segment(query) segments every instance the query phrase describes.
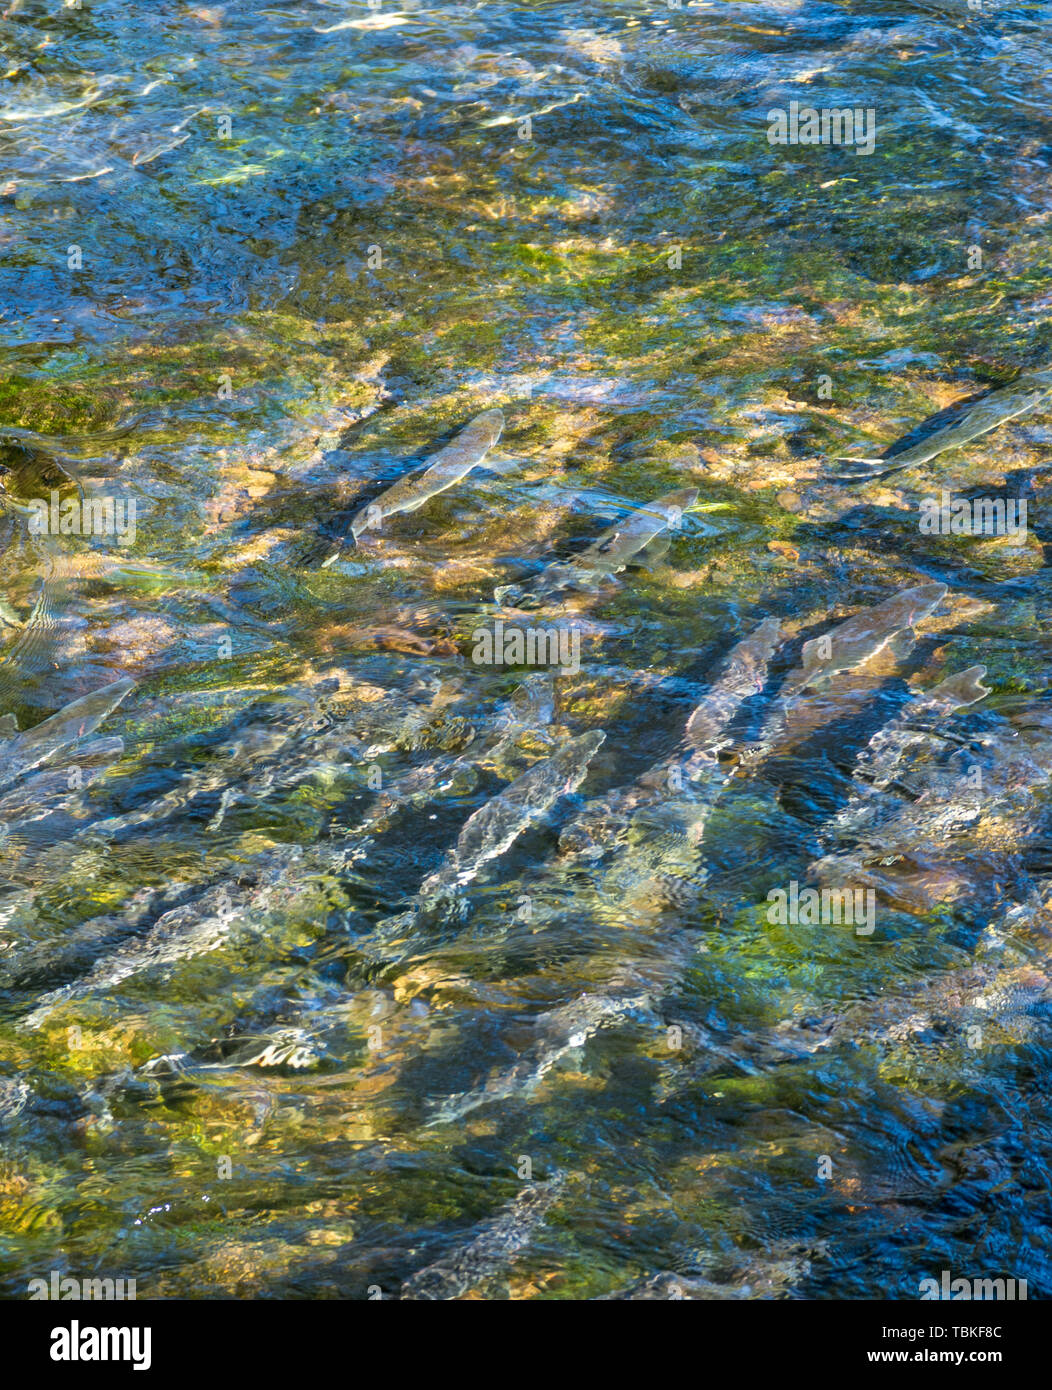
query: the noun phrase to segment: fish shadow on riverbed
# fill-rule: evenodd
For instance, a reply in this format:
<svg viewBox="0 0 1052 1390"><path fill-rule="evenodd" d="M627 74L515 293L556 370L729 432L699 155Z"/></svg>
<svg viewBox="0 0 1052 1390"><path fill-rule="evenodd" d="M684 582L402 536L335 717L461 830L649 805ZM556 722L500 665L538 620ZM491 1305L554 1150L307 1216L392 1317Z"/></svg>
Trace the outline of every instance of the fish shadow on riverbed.
<svg viewBox="0 0 1052 1390"><path fill-rule="evenodd" d="M1003 483L974 482L965 487L953 487L954 477L941 474L913 488L898 488L911 499L903 506L878 505L861 500L834 520L803 521L794 532L794 541L801 549L810 545L829 547L831 529L845 530L864 536L871 548L900 559L911 551L930 577L958 587L971 581L987 582L984 574L966 564L967 550L961 549L959 562L948 550L933 554L930 537L920 531L921 501L931 498L939 503L943 491L951 492L952 502L997 502L1027 504L1026 527L1021 529L1020 541L1028 531L1041 545L1046 568L1052 564L1052 509L1045 509L1045 499L1052 501L1052 470L1045 485L1046 470L1039 466L1020 468L1005 473ZM962 537L982 541L993 536L978 535Z"/></svg>

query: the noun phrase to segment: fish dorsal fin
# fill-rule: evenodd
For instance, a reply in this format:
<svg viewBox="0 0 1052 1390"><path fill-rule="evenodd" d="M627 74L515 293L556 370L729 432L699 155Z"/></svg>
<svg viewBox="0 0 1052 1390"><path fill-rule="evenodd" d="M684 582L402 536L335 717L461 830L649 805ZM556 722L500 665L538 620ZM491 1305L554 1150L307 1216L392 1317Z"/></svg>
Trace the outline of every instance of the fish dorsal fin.
<svg viewBox="0 0 1052 1390"><path fill-rule="evenodd" d="M953 709L966 707L981 700L990 694L991 688L985 686L981 683L987 669L984 665L976 665L948 677L928 692L928 698Z"/></svg>

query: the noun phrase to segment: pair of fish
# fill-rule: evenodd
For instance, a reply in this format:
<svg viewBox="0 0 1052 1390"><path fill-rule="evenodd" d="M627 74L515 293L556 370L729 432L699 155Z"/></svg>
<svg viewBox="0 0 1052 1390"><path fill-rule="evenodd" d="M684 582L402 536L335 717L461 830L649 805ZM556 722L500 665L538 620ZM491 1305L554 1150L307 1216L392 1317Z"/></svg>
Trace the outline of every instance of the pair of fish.
<svg viewBox="0 0 1052 1390"><path fill-rule="evenodd" d="M698 818L702 824L710 804L731 777L715 763L721 735L748 696L757 694L767 680L767 667L780 639L780 624L769 618L731 652L726 669L688 720L686 735L692 752L684 758L668 759L641 777L635 786L608 796L605 806L590 806L563 831L564 847L582 853L590 842L601 850L609 829L648 803L670 801L670 785L685 788L685 799L699 801ZM946 584L924 584L898 593L868 609L861 609L829 632L804 643L799 665L786 676L758 740L741 751L743 763L755 762L772 749L787 727L788 718L808 689L823 688L845 671L854 670L889 645L896 636L931 614L946 595Z"/></svg>
<svg viewBox="0 0 1052 1390"><path fill-rule="evenodd" d="M928 583L904 590L869 608L862 609L828 632L804 643L799 666L786 675L757 739L740 750L742 766L751 767L786 738L793 715L804 706L804 693L828 688L837 676L857 669L890 646L901 634L911 633L915 625L933 613L948 591L943 583Z"/></svg>
<svg viewBox="0 0 1052 1390"><path fill-rule="evenodd" d="M858 667L886 648L897 635L932 614L947 593L947 585L940 583L929 583L903 590L870 608L864 608L824 635L809 640L802 646L800 666L787 675L780 691L781 699L793 699L805 690L827 684L835 676Z"/></svg>
<svg viewBox="0 0 1052 1390"><path fill-rule="evenodd" d="M546 566L531 585L500 585L493 594L497 603L520 603L528 598L536 601L565 589L595 591L631 564L654 564L667 552L671 539L667 532L678 529L685 513L696 505L698 488L684 488L668 493L636 509L620 522L604 531L589 547L569 561L555 561Z"/></svg>
<svg viewBox="0 0 1052 1390"><path fill-rule="evenodd" d="M947 450L964 445L1007 422L1033 410L1047 398L1052 390L1052 368L1025 372L1010 384L989 393L980 399L957 420L945 425L914 444L901 447L910 435L891 446L884 455L875 457L837 456L837 461L851 466L837 471L837 479L849 480L886 476L896 471L929 461Z"/></svg>
<svg viewBox="0 0 1052 1390"><path fill-rule="evenodd" d="M355 541L367 530L378 530L385 520L396 514L417 510L433 497L447 490L463 479L474 468L480 466L500 438L505 422L503 412L495 407L477 416L446 446L435 455L423 472L401 479L372 502L361 508L351 518L349 529ZM323 569L340 557L341 549L336 549L323 563Z"/></svg>
<svg viewBox="0 0 1052 1390"><path fill-rule="evenodd" d="M595 589L633 562L653 564L669 549L667 531L679 527L683 514L697 504L697 488L678 489L632 512L626 519L602 533L592 545L569 562L556 562L546 567L532 589L537 598L567 588ZM472 469L481 465L500 437L506 421L498 408L481 413L430 461L424 471L401 480L353 515L348 529L356 542L366 530L376 530L392 515L414 511L464 478ZM496 602L519 598L524 591L516 585L499 587L495 594ZM335 562L342 552L337 548L323 563L323 569Z"/></svg>
<svg viewBox="0 0 1052 1390"><path fill-rule="evenodd" d="M930 1078L937 1053L946 1060L948 1082L959 1086L974 1069L988 1064L991 1054L987 1049L1046 1026L1052 989L1044 964L1052 928L1052 916L1047 905L1052 882L1038 883L1024 902L992 907L983 917L997 913L983 931L968 962L918 980L908 972L899 983L887 983L871 997L845 1003L816 997L805 1006L796 995L793 1015L772 1027L742 1035L725 1059L749 1075L841 1049L878 1048L886 1055L897 1051L900 1059L922 1047L925 1051L925 1074ZM713 1072L711 1049L704 1038L697 1057L687 1056L685 1068L678 1058L674 1077L670 1066L665 1099ZM968 1029L979 1028L985 1043L977 1052ZM684 1025L685 1038L697 1032L697 1025Z"/></svg>

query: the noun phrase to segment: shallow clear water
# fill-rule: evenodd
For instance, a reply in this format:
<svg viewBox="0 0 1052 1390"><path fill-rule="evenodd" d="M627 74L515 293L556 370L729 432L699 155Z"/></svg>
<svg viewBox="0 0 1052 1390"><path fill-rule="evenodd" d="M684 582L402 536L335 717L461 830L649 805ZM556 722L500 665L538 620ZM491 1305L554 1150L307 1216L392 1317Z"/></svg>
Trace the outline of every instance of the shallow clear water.
<svg viewBox="0 0 1052 1390"><path fill-rule="evenodd" d="M831 481L830 455L874 455L934 413L1051 362L1049 5L716 3L494 4L399 10L348 3L51 5L15 0L4 13L2 244L4 705L24 732L76 699L127 676L137 687L0 807L0 1288L14 1298L50 1271L137 1279L138 1297L574 1297L632 1293L664 1274L691 1297L914 1298L926 1276L1012 1276L1049 1293L1050 1014L1046 763L1004 768L1047 705L1050 607L1044 524L1052 409L1041 407L920 466L857 484ZM918 688L977 663L987 667L985 700L925 725L920 769L969 748L982 772L976 813L944 836L929 791L890 853L855 854L848 881L876 892L874 928L769 921L769 893L810 882L868 742ZM568 854L559 834L595 800L669 759L722 658L769 616L785 639L726 732L726 786L694 841L673 792L595 859ZM606 733L583 778L441 904L415 896L445 862L466 818L573 737ZM687 486L700 494L653 563L521 612L494 604L496 586L525 587L641 504ZM935 612L795 705L773 741L764 737L802 643L903 588L946 584ZM483 468L353 545L350 517L492 407L507 421ZM498 619L573 629L580 670L555 676L552 706L529 667L478 664L475 632ZM942 492L1028 499L1024 537L923 535L917 504ZM874 110L873 151L769 143L769 112L791 104ZM135 537L29 534L25 506L51 492L136 502Z"/></svg>

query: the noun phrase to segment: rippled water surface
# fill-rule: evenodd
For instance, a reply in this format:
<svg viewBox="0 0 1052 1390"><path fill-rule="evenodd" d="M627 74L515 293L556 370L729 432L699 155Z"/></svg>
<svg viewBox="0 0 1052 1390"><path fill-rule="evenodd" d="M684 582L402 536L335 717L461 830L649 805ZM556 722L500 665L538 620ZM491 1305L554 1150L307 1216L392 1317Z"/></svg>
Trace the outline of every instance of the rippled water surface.
<svg viewBox="0 0 1052 1390"><path fill-rule="evenodd" d="M914 466L847 479L836 456L874 457L929 418L1052 364L1050 5L934 3L495 3L397 9L338 0L247 5L11 0L2 17L0 240L2 532L0 842L0 1290L14 1298L48 1273L136 1278L139 1297L910 1298L939 1271L1027 1279L1031 1298L1049 1294L1052 858L1048 833L1050 591L1045 560L1052 400ZM484 412L500 409L501 438L455 486L363 530L354 519ZM687 488L698 492L621 571L562 586L545 566L622 542L634 509ZM874 112L874 147L771 144L769 113L794 104ZM1027 502L1030 524L1019 535L925 534L918 507L951 495ZM134 501L134 537L41 530L32 502ZM872 927L770 912L771 895L795 885L872 893ZM919 586L932 601L871 622L848 662L814 673L802 643ZM478 658L497 621L579 644L556 668ZM922 695L977 664L989 693L959 706Z"/></svg>

